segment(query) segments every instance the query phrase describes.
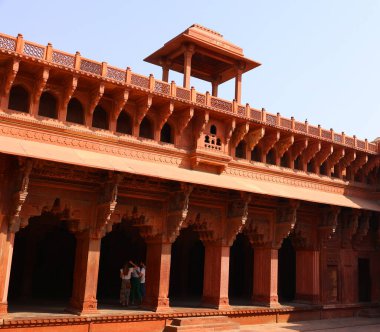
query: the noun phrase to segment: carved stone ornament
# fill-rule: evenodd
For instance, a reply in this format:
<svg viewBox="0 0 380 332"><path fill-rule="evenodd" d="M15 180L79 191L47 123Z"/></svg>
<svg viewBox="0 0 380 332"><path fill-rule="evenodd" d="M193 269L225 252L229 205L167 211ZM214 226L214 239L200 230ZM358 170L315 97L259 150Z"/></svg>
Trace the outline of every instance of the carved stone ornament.
<svg viewBox="0 0 380 332"><path fill-rule="evenodd" d="M185 183L181 183L181 190L171 194L169 200L168 213L166 223L166 236L167 240L171 243L175 241L186 218L188 214L189 206L189 201L190 195L193 189L193 185Z"/></svg>
<svg viewBox="0 0 380 332"><path fill-rule="evenodd" d="M320 224L318 227L319 235L320 239L320 243L323 247L326 241L328 241L335 232L338 225L338 216L340 212L341 208L337 206L330 206L325 208L322 214L322 219Z"/></svg>
<svg viewBox="0 0 380 332"><path fill-rule="evenodd" d="M371 216L371 212L367 211L366 211L362 213L359 219L359 222L356 233L354 234L353 239L354 244L359 245L363 239L368 233L370 224L369 223Z"/></svg>
<svg viewBox="0 0 380 332"><path fill-rule="evenodd" d="M13 195L12 202L12 206L11 211L9 217L9 232L16 233L19 229L23 222L21 216L25 201L26 201L28 194L29 180L30 174L33 168L34 160L30 159L26 159L24 163L20 168L19 177L17 180L15 191Z"/></svg>
<svg viewBox="0 0 380 332"><path fill-rule="evenodd" d="M296 223L297 210L299 206L299 201L294 200L290 200L288 204L284 207L280 207L278 213L277 221L275 225L275 235L273 243L273 248L280 248L282 244L283 239L287 237L294 228Z"/></svg>
<svg viewBox="0 0 380 332"><path fill-rule="evenodd" d="M353 210L342 218L342 222L340 226L341 232L341 244L342 248L348 248L352 247L352 243L351 241L353 237L357 230L359 222L360 211L356 210Z"/></svg>
<svg viewBox="0 0 380 332"><path fill-rule="evenodd" d="M257 214L255 214L248 219L244 228L243 227L243 232L248 238L250 242L253 247L262 247L270 245L271 239L271 222L269 216Z"/></svg>

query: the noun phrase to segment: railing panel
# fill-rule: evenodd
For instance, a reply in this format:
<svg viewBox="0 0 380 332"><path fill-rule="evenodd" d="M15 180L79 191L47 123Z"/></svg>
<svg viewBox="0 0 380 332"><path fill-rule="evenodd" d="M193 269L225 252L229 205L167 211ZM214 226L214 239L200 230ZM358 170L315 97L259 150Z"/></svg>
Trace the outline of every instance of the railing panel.
<svg viewBox="0 0 380 332"><path fill-rule="evenodd" d="M274 125L274 127L277 123L277 116L267 113L266 116L266 123L271 124L269 125Z"/></svg>
<svg viewBox="0 0 380 332"><path fill-rule="evenodd" d="M167 82L157 81L156 79L155 84L154 91L158 93L160 93L168 95L170 94L170 84L166 83Z"/></svg>
<svg viewBox="0 0 380 332"><path fill-rule="evenodd" d="M372 152L378 152L377 144L373 143L368 143L368 150Z"/></svg>
<svg viewBox="0 0 380 332"><path fill-rule="evenodd" d="M187 100L190 100L190 90L188 90L184 88L177 87L176 90L176 97L179 98Z"/></svg>
<svg viewBox="0 0 380 332"><path fill-rule="evenodd" d="M206 102L206 97L205 95L200 93L196 93L196 103L205 104Z"/></svg>
<svg viewBox="0 0 380 332"><path fill-rule="evenodd" d="M56 51L54 50L52 54L52 62L62 65L66 66L67 67L74 68L75 61L75 57L74 56L60 51Z"/></svg>
<svg viewBox="0 0 380 332"><path fill-rule="evenodd" d="M342 143L343 142L343 138L341 134L338 134L334 133L334 142Z"/></svg>
<svg viewBox="0 0 380 332"><path fill-rule="evenodd" d="M16 39L14 38L4 36L0 36L0 48L3 49L11 51L15 51L16 49Z"/></svg>
<svg viewBox="0 0 380 332"><path fill-rule="evenodd" d="M80 65L80 69L86 72L92 73L97 75L101 75L102 69L102 68L101 64L90 60L84 59L82 57Z"/></svg>
<svg viewBox="0 0 380 332"><path fill-rule="evenodd" d="M291 121L290 119L282 118L281 118L280 122L281 126L286 128L291 129L292 127Z"/></svg>
<svg viewBox="0 0 380 332"><path fill-rule="evenodd" d="M42 59L44 58L45 48L25 41L23 53L34 57Z"/></svg>
<svg viewBox="0 0 380 332"><path fill-rule="evenodd" d="M325 130L323 129L321 133L321 137L328 139L332 139L331 131Z"/></svg>
<svg viewBox="0 0 380 332"><path fill-rule="evenodd" d="M112 79L117 80L115 81L123 82L125 81L125 77L126 73L125 70L117 69L119 68L109 67L108 65L107 70L107 72L106 77Z"/></svg>
<svg viewBox="0 0 380 332"><path fill-rule="evenodd" d="M357 147L361 149L365 149L365 142L361 140L357 140L356 144L357 142Z"/></svg>
<svg viewBox="0 0 380 332"><path fill-rule="evenodd" d="M262 121L262 112L258 110L252 109L250 111L250 117L255 120L260 121Z"/></svg>
<svg viewBox="0 0 380 332"><path fill-rule="evenodd" d="M354 138L346 136L345 139L345 144L349 146L354 147Z"/></svg>
<svg viewBox="0 0 380 332"><path fill-rule="evenodd" d="M247 115L245 114L246 112L246 108L244 106L240 106L239 104L238 109L238 115L243 116Z"/></svg>
<svg viewBox="0 0 380 332"><path fill-rule="evenodd" d="M149 78L145 76L139 75L134 73L132 74L131 75L131 84L134 85L144 88L149 89Z"/></svg>
<svg viewBox="0 0 380 332"><path fill-rule="evenodd" d="M219 98L213 97L211 97L211 106L217 109L227 112L232 112L232 102L227 101Z"/></svg>
<svg viewBox="0 0 380 332"><path fill-rule="evenodd" d="M302 132L307 133L307 128L305 123L297 122L296 120L295 125L295 130Z"/></svg>

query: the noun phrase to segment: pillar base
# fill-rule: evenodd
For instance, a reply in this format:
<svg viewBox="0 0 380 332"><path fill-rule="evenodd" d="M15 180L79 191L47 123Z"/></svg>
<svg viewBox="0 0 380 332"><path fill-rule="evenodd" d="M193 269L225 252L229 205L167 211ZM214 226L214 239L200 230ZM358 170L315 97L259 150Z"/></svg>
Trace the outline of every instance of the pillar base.
<svg viewBox="0 0 380 332"><path fill-rule="evenodd" d="M253 305L264 306L272 308L280 307L281 306L278 301L278 297L276 296L270 296L272 297L266 296L257 296L257 295L252 298L252 303Z"/></svg>
<svg viewBox="0 0 380 332"><path fill-rule="evenodd" d="M229 300L228 298L221 298L207 297L203 297L201 302L201 306L204 307L216 309L221 310L226 309L230 309Z"/></svg>
<svg viewBox="0 0 380 332"><path fill-rule="evenodd" d="M3 315L8 313L8 304L6 303L0 303L0 315Z"/></svg>
<svg viewBox="0 0 380 332"><path fill-rule="evenodd" d="M149 298L145 300L141 306L141 308L149 310L156 312L164 312L170 310L169 302L169 298L166 298L150 299Z"/></svg>
<svg viewBox="0 0 380 332"><path fill-rule="evenodd" d="M97 307L97 300L90 300L79 303L75 301L71 301L69 305L65 310L66 311L76 315L93 314L98 312Z"/></svg>

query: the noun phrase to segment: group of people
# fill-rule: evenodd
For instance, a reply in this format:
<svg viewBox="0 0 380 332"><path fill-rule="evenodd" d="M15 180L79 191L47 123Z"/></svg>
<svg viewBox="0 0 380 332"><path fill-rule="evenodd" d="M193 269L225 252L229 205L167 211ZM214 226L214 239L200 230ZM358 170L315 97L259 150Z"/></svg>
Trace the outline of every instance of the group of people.
<svg viewBox="0 0 380 332"><path fill-rule="evenodd" d="M145 296L145 276L146 268L144 263L142 261L138 266L132 261L130 261L124 265L122 269L120 269L121 286L120 295L120 301L121 305L126 306L133 305L137 305L141 304Z"/></svg>

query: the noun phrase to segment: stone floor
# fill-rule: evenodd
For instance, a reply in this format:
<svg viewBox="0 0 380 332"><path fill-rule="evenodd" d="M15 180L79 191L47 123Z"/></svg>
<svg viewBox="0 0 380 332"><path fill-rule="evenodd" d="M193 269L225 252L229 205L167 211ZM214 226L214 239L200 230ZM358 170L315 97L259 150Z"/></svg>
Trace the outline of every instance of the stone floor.
<svg viewBox="0 0 380 332"><path fill-rule="evenodd" d="M380 332L380 318L366 318L356 317L354 318L332 319L308 321L285 323L271 324L249 325L241 325L240 330L243 332L259 332L263 331L268 332L280 332L293 331L291 332L300 331L300 332L307 331L316 331L321 332L326 331L333 332Z"/></svg>

